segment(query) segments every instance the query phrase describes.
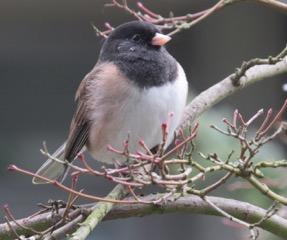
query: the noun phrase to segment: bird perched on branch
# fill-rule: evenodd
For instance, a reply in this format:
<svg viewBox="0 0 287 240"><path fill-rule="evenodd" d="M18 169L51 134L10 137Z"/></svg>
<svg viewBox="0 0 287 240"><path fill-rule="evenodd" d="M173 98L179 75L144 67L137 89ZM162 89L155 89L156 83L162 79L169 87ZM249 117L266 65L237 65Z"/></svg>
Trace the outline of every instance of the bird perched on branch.
<svg viewBox="0 0 287 240"><path fill-rule="evenodd" d="M49 158L40 168L36 174L52 179L63 180L68 165L63 162L72 162L86 147L94 159L107 163L113 163L114 159L120 157L107 150L108 145L118 149L122 149L124 140L129 136L129 152L136 152L139 140L143 140L149 149L161 144L162 138L161 124L167 121L169 114L174 113L169 122L169 132L166 146L172 142L174 132L180 121L186 101L188 86L183 68L166 50L165 45L172 38L161 33L157 27L149 23L140 21L133 21L121 25L113 30L103 44L98 61L93 69L84 77L76 93L76 98L78 105L70 126L70 131L66 142L53 154L53 157L63 161L61 162ZM33 183L46 183L41 179L34 177ZM119 159L124 163L124 159Z"/></svg>

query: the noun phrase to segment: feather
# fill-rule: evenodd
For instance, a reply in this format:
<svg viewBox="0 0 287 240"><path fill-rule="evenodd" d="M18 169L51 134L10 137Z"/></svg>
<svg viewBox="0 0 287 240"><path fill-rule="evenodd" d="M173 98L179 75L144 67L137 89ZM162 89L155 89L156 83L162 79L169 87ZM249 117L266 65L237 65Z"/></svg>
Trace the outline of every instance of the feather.
<svg viewBox="0 0 287 240"><path fill-rule="evenodd" d="M52 158L50 158L40 167L36 173L37 175L45 177L52 180L56 180L63 179L67 170L67 165L64 164L60 162L55 161L54 159L64 160L64 154L66 143L64 143L58 148L52 156ZM34 185L35 184L43 184L48 183L36 177L34 177L32 181Z"/></svg>

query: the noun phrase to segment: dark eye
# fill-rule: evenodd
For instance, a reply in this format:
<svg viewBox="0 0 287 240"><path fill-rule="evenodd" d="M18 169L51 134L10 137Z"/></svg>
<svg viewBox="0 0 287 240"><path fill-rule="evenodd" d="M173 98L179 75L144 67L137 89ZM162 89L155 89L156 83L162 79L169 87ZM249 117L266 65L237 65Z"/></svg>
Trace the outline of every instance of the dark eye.
<svg viewBox="0 0 287 240"><path fill-rule="evenodd" d="M135 34L134 36L133 34L132 40L136 42L140 41L141 40L141 36L139 34Z"/></svg>

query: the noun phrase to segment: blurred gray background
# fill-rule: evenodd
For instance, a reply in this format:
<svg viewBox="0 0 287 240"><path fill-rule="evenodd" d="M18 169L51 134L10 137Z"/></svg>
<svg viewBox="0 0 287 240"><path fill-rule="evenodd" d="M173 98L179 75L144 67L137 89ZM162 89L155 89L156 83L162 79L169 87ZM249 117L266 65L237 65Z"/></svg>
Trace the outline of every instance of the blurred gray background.
<svg viewBox="0 0 287 240"><path fill-rule="evenodd" d="M39 167L45 158L39 152L45 139L51 151L64 141L75 106L73 102L75 91L82 78L95 64L103 40L95 35L91 23L101 28L107 20L114 26L133 19L122 10L103 7L109 1L95 0L0 0L0 163L0 206L8 202L17 217L23 217L35 211L37 202L45 202L49 199L65 199L66 195L60 191L50 186L33 186L29 177L7 172L6 168L9 163L16 163L23 167L35 170ZM190 83L190 88L196 92L200 92L228 75L245 60L255 57L265 57L276 54L285 46L287 37L287 17L283 14L252 2L243 2L226 8L189 30L176 35L167 48L184 67ZM154 216L101 223L93 235L99 239L164 239L169 240L177 238L184 239L200 239L237 240L242 239L238 229L225 226L219 218L194 215L173 214L162 216ZM262 107L273 107L278 110L287 95L282 90L282 84L287 81L286 75L256 84L226 99L216 108L219 112L225 108L229 116L234 108L239 108L247 117ZM197 0L174 0L147 0L142 2L147 6L163 15L167 15L171 9L176 16L203 10L217 1ZM82 183L92 191L102 194L107 193L112 186L102 181L91 182L91 179L87 179ZM132 7L135 1L129 0Z"/></svg>

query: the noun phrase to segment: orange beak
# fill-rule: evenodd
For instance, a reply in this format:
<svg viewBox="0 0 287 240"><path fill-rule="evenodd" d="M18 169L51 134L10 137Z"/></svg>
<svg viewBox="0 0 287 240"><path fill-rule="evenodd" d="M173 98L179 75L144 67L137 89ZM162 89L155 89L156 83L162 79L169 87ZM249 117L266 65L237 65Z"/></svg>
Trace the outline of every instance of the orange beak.
<svg viewBox="0 0 287 240"><path fill-rule="evenodd" d="M163 46L172 39L171 38L171 37L168 36L160 33L156 33L154 37L152 39L151 44L155 46Z"/></svg>

